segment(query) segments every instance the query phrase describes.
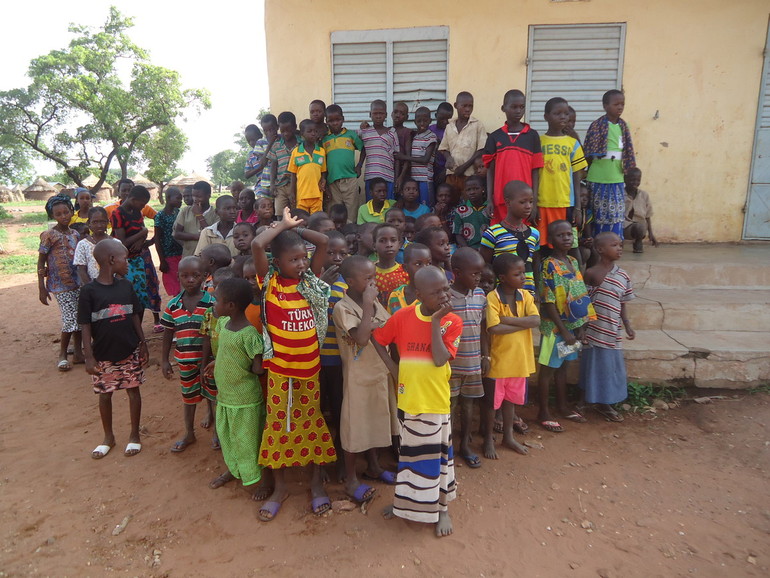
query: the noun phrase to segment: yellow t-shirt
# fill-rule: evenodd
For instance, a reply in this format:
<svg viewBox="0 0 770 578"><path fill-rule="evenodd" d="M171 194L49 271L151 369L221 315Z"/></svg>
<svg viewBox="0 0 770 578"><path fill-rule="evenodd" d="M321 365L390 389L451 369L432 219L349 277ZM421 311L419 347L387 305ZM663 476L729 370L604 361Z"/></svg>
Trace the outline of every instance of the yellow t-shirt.
<svg viewBox="0 0 770 578"><path fill-rule="evenodd" d="M573 186L573 173L583 169L588 166L580 143L572 137L565 135L555 137L542 134L540 137L544 163L541 173L538 191L538 206L547 208L570 207L575 206L575 192Z"/></svg>
<svg viewBox="0 0 770 578"><path fill-rule="evenodd" d="M317 143L311 154L305 151L304 143L300 142L300 144L292 151L287 170L292 173L296 174L297 184L296 201L298 205L303 201L310 199L316 199L322 197L319 185L322 174L327 171L326 162L326 153L323 147Z"/></svg>
<svg viewBox="0 0 770 578"><path fill-rule="evenodd" d="M507 334L490 334L490 353L491 359L490 370L486 377L498 378L527 377L536 371L532 333L530 329ZM500 324L500 317L525 317L539 314L532 295L529 291L521 290L517 292L516 304L517 314L513 314L510 306L502 302L497 288L487 295L486 318L488 329Z"/></svg>

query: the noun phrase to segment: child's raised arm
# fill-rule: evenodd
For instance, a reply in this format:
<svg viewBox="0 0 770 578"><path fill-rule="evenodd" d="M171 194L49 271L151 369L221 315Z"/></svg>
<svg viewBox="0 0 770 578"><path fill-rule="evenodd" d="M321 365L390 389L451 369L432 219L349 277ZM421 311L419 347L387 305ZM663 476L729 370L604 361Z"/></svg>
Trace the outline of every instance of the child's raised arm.
<svg viewBox="0 0 770 578"><path fill-rule="evenodd" d="M328 243L328 237L323 233L309 229L302 229L299 231L302 239L308 241L317 247L311 259L310 266L311 270L316 276L320 277L323 272L324 265L326 258L326 251Z"/></svg>

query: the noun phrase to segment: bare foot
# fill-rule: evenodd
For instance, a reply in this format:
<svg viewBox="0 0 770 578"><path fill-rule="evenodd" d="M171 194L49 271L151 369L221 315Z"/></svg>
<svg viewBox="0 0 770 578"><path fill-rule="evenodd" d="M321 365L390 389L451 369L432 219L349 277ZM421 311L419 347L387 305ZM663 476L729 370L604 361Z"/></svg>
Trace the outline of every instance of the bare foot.
<svg viewBox="0 0 770 578"><path fill-rule="evenodd" d="M483 447L483 451L485 458L494 460L498 459L498 455L497 455L494 443L494 438L488 437L485 441Z"/></svg>
<svg viewBox="0 0 770 578"><path fill-rule="evenodd" d="M528 448L523 445L516 440L511 436L505 436L503 440L503 445L508 448L513 450L522 455L528 455Z"/></svg>
<svg viewBox="0 0 770 578"><path fill-rule="evenodd" d="M437 537L443 537L451 535L453 531L453 527L451 519L447 511L439 512L439 519L436 525L435 531Z"/></svg>
<svg viewBox="0 0 770 578"><path fill-rule="evenodd" d="M208 413L202 420L200 423L200 426L205 429L209 429L211 427L212 423L212 416Z"/></svg>
<svg viewBox="0 0 770 578"><path fill-rule="evenodd" d="M272 484L268 483L263 480L258 483L251 498L255 501L261 501L265 500L273 494L274 488Z"/></svg>
<svg viewBox="0 0 770 578"><path fill-rule="evenodd" d="M208 484L211 489L217 489L232 481L237 478L232 475L230 471L228 471L215 478Z"/></svg>

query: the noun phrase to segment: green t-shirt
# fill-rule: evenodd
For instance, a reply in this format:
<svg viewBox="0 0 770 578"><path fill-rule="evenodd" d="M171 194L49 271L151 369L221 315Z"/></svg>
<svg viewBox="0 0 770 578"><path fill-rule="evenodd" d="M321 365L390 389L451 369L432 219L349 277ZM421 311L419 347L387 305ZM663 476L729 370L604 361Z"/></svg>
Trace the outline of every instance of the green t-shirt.
<svg viewBox="0 0 770 578"><path fill-rule="evenodd" d="M322 142L324 148L326 152L327 168L327 182L331 183L344 178L356 178L357 176L355 169L356 164L355 157L355 152L363 149L363 143L360 137L354 132L344 129L338 134L329 134L325 136Z"/></svg>
<svg viewBox="0 0 770 578"><path fill-rule="evenodd" d="M588 171L587 180L591 182L604 184L619 183L624 182L623 166L622 161L622 132L619 124L608 122L607 153L609 155L615 152L614 159L602 158L594 158Z"/></svg>

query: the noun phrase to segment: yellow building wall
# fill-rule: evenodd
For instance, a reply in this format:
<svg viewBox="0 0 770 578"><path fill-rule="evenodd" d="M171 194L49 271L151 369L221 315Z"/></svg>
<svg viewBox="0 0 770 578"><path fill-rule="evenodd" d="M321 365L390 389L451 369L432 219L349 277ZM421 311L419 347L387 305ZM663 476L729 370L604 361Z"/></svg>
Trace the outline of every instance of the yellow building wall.
<svg viewBox="0 0 770 578"><path fill-rule="evenodd" d="M642 187L650 193L655 207L654 228L659 241L737 241L741 238L770 5L766 0L740 0L731 4L718 0L649 0L635 4L627 0L595 0L574 2L477 0L471 3L401 0L378 2L367 0L265 0L265 17L271 108L274 112L291 110L304 119L310 100L318 98L331 102L331 31L440 26L449 26L448 101L460 90L470 90L475 96L475 114L490 132L502 125L501 100L508 88L526 88L528 25L626 22L626 37L623 76L626 105L624 117L631 127L639 166L644 172ZM541 116L543 111L530 111L527 116Z"/></svg>

